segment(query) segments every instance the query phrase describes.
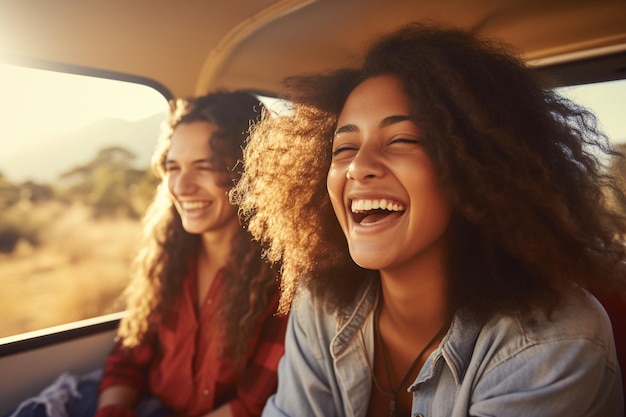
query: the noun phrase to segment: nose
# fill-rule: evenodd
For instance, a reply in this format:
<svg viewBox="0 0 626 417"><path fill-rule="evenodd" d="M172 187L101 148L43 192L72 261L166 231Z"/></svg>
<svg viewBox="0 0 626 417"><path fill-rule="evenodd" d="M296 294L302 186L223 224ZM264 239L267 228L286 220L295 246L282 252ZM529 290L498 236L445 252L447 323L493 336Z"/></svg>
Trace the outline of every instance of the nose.
<svg viewBox="0 0 626 417"><path fill-rule="evenodd" d="M196 184L193 175L193 173L183 169L175 176L170 176L169 181L170 188L171 192L175 195L186 195L190 194L194 192L196 188Z"/></svg>
<svg viewBox="0 0 626 417"><path fill-rule="evenodd" d="M384 166L380 158L380 151L374 147L365 145L360 148L348 167L347 175L348 179L360 181L380 177L384 174Z"/></svg>

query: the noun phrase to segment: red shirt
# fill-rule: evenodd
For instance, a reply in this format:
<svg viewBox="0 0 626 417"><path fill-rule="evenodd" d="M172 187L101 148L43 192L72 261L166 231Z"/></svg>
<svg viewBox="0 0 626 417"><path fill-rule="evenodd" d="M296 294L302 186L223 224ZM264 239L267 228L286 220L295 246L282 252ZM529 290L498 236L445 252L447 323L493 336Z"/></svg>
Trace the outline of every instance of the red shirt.
<svg viewBox="0 0 626 417"><path fill-rule="evenodd" d="M157 334L147 338L145 343L132 350L115 347L107 359L100 387L100 391L112 385L122 384L134 386L142 393L146 388L150 395L158 398L176 414L194 417L210 412L229 401L234 416L256 416L260 415L267 399L277 389L277 364L284 352L284 339L287 317L275 315L278 303L278 294L261 318L255 334L250 342L250 347L244 369L237 367L229 359L219 355L219 343L210 325L210 318L216 313L223 287L223 273L218 271L198 314L196 310L197 290L196 270L192 267L192 272L185 282L183 292L174 308L178 315L169 326L160 325ZM159 339L154 343L149 343L155 336Z"/></svg>

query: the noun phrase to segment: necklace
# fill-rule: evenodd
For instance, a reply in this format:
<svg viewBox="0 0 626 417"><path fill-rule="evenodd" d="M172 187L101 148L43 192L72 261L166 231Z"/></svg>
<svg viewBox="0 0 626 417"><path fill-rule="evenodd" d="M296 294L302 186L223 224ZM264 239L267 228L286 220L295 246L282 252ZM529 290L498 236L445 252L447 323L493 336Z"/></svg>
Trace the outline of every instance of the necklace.
<svg viewBox="0 0 626 417"><path fill-rule="evenodd" d="M371 374L373 382L378 391L390 398L388 409L388 417L397 417L397 411L398 395L400 391L407 382L409 378L421 360L426 351L443 335L447 327L445 324L433 337L418 354L411 365L398 386L394 389L391 375L389 355L380 335L379 325L380 313L383 304L379 302L376 308L374 318L374 332L376 341L381 348L387 379L389 390L383 389L376 378L372 365L366 351L365 354L367 364ZM361 337L364 350L365 346L364 337L361 328Z"/></svg>

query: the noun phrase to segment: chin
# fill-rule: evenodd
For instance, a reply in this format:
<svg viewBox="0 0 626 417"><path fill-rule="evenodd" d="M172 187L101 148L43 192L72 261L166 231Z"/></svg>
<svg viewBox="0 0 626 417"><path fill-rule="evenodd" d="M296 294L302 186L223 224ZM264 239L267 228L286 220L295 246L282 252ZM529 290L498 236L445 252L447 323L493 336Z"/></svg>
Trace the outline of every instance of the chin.
<svg viewBox="0 0 626 417"><path fill-rule="evenodd" d="M362 254L364 253L357 254L353 254L351 251L351 257L356 264L361 267L366 269L375 270L380 270L386 267L386 263L382 261L381 257L379 255L371 254Z"/></svg>
<svg viewBox="0 0 626 417"><path fill-rule="evenodd" d="M197 225L183 224L183 228L187 233L192 234L202 234L205 230L205 228L199 225Z"/></svg>

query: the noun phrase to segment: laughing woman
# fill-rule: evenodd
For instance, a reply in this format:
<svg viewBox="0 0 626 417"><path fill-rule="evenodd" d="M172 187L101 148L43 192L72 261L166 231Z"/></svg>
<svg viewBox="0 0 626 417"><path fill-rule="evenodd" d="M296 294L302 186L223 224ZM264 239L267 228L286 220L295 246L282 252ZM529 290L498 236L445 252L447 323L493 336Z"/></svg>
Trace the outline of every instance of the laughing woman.
<svg viewBox="0 0 626 417"><path fill-rule="evenodd" d="M154 415L150 404L158 404L157 412L181 416L259 416L267 397L275 391L277 383L276 366L282 353L286 318L275 314L278 304L276 275L262 259L260 248L240 225L236 207L229 203L227 194L238 174L236 169L250 124L259 117L261 107L258 98L243 92L219 92L188 101L179 101L152 161L163 182L145 218L145 242L137 260L134 278L128 290L128 315L122 320L119 332L120 343L107 359L100 387L98 417L112 416Z"/></svg>
<svg viewBox="0 0 626 417"><path fill-rule="evenodd" d="M250 222L250 231L267 246L269 259L282 264L282 311L291 309L284 357L279 367L279 388L264 410L264 416L422 416L445 417L488 416L623 416L621 378L610 323L602 307L588 290L624 289L624 219L605 204L608 189L623 199L599 164L601 153L613 154L590 113L541 86L530 71L506 47L460 30L412 24L380 40L369 50L361 67L289 80L293 112L281 117L267 117L254 129L244 155L245 173L230 195Z"/></svg>

